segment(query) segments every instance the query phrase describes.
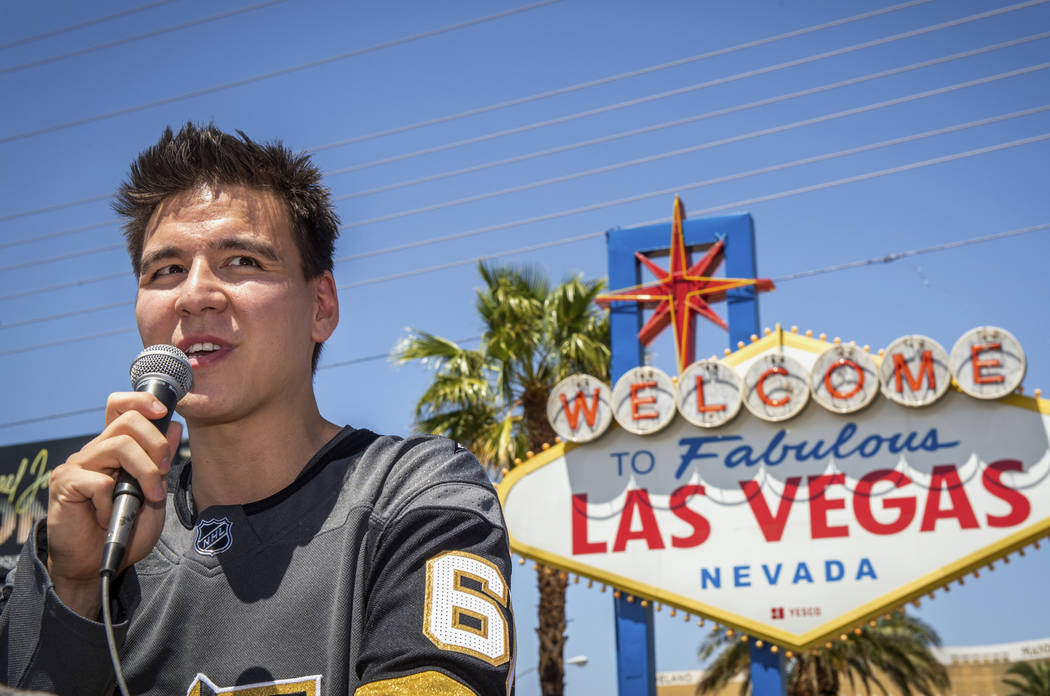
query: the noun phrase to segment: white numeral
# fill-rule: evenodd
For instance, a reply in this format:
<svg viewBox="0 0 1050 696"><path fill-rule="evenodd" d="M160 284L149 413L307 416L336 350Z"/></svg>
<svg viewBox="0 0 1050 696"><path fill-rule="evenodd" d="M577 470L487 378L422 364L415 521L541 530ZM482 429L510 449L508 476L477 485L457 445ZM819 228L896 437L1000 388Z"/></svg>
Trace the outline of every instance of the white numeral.
<svg viewBox="0 0 1050 696"><path fill-rule="evenodd" d="M438 648L469 654L496 666L506 663L510 658L510 644L509 627L504 612L508 602L508 587L498 567L484 558L463 551L449 551L430 559L427 563L424 633Z"/></svg>

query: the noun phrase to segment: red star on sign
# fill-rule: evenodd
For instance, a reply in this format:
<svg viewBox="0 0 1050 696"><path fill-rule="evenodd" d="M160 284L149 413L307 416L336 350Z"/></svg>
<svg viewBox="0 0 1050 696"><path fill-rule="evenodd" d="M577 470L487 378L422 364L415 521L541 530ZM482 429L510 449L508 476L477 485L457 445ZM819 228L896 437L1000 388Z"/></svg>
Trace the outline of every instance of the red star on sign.
<svg viewBox="0 0 1050 696"><path fill-rule="evenodd" d="M712 278L724 259L724 243L719 239L696 264L690 265L690 255L684 244L682 225L685 215L683 205L677 195L675 199L670 252L671 264L670 270L664 270L638 251L635 255L658 279L656 283L628 288L600 295L595 301L606 308L614 301L630 300L640 303L642 307L656 310L638 333L638 339L647 346L669 325L673 326L679 373L695 358L695 315L699 314L726 330L728 324L711 308L710 303L726 300L728 290L751 285L758 291L774 290L774 283L768 279Z"/></svg>

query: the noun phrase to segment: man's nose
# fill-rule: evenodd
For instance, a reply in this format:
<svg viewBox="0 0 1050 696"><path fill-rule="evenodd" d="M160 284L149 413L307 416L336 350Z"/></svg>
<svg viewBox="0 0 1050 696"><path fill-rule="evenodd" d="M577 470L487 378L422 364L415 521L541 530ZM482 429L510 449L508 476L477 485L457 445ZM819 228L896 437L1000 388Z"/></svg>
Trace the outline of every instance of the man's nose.
<svg viewBox="0 0 1050 696"><path fill-rule="evenodd" d="M182 314L196 314L209 311L222 311L226 306L227 298L222 286L222 282L213 272L206 260L198 258L194 260L184 280L179 286L179 293L175 307L176 311Z"/></svg>

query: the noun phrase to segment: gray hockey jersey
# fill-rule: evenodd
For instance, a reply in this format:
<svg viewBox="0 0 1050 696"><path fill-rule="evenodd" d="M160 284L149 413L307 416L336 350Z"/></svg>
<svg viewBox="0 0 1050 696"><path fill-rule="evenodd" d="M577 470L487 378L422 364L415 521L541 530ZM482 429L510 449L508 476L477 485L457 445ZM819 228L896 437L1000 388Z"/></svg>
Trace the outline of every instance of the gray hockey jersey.
<svg viewBox="0 0 1050 696"><path fill-rule="evenodd" d="M340 694L505 694L510 691L514 667L514 631L509 595L510 563L507 537L497 496L475 457L451 441L438 438L398 439L347 428L318 452L291 486L255 504L192 508L192 464L172 473L165 527L152 553L120 576L114 601L116 628L126 678L132 694L204 696L217 693L333 695ZM39 524L3 589L0 629L0 675L8 684L66 695L112 693L115 685L102 625L77 615L59 602L46 571L46 526Z"/></svg>

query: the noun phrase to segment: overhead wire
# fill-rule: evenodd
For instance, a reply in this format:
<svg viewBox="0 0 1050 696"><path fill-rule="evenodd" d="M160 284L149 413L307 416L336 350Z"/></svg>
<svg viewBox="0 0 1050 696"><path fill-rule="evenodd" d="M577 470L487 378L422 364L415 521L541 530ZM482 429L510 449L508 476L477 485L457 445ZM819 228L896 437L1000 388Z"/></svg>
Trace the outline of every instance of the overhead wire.
<svg viewBox="0 0 1050 696"><path fill-rule="evenodd" d="M795 59L649 95L502 130L357 164L325 172L329 177L436 153L484 142L510 135L514 135L583 118L693 92L738 81L746 78L769 74L777 71L855 52L861 50L923 35L943 29L953 27L1045 3L1050 0L1027 0L1020 3L944 22Z"/></svg>
<svg viewBox="0 0 1050 696"><path fill-rule="evenodd" d="M936 245L922 248L893 253L861 260L827 266L815 269L779 276L771 279L776 283L781 283L804 278L866 266L880 264L886 264L908 257L938 252L975 244L998 240L1044 230L1050 230L1050 222L1041 224Z"/></svg>
<svg viewBox="0 0 1050 696"><path fill-rule="evenodd" d="M398 126L308 148L307 152L312 153L449 122L506 108L536 101L614 82L737 52L749 48L753 48L866 19L927 3L933 0L910 0L902 3L783 33L650 66L521 97L405 125Z"/></svg>
<svg viewBox="0 0 1050 696"><path fill-rule="evenodd" d="M1049 38L1050 30L915 63L742 104L706 112L693 116L538 151L403 182L333 197L334 202L392 190L421 183L427 183L455 176L571 150L699 121L828 91L927 67ZM119 223L120 219L115 218L103 222L1 243L0 248L38 241ZM988 78L979 78L988 81L1009 78L1021 73L1016 71L1010 71ZM948 90L981 84L977 80L942 89ZM366 224L358 222L344 225L344 229ZM1034 66L1025 70L1042 70L1041 66ZM334 172L326 172L325 176L332 176ZM396 216L401 217L410 213L401 213ZM93 249L84 253L94 253Z"/></svg>
<svg viewBox="0 0 1050 696"><path fill-rule="evenodd" d="M1050 109L1050 104L1027 109L882 141L750 170L633 195L511 222L497 224L384 248L340 257L336 259L337 263L406 250L441 242L456 240L519 226L639 201L672 193L700 188L719 183L724 183L760 174L764 174L901 144L921 139L963 130L1036 113Z"/></svg>
<svg viewBox="0 0 1050 696"><path fill-rule="evenodd" d="M112 14L96 18L28 37L20 39L0 45L0 51L17 46L55 36L127 16L175 2L178 0L158 0L158 1L131 8Z"/></svg>
<svg viewBox="0 0 1050 696"><path fill-rule="evenodd" d="M816 94L873 80L1024 44L1033 41L1050 38L1050 31L1039 33L915 63L763 99L701 113L696 115L559 146L405 181L334 196L332 201L339 201L382 193L424 183L428 183L509 164L514 164L540 157L564 152L700 121Z"/></svg>
<svg viewBox="0 0 1050 696"><path fill-rule="evenodd" d="M668 188L549 214L469 230L444 236L434 237L376 250L334 258L336 264L383 254L398 252L420 247L563 217L654 197L740 179L882 148L969 129L1048 111L1050 104L1047 104L900 137L728 175L680 186ZM681 149L686 152L782 131L802 125L810 125L853 114L873 110L882 106L910 101L933 92L939 93L975 82L968 81L963 83L830 114L776 127ZM6 323L0 321L0 330L56 320L132 305L133 301L101 305ZM1050 68L1050 62L1019 71ZM642 159L648 162L655 157L669 156L665 154Z"/></svg>
<svg viewBox="0 0 1050 696"><path fill-rule="evenodd" d="M223 19L264 8L281 3L288 0L267 0L257 4L228 11L207 17L197 19L135 35L47 57L8 67L0 67L0 75L9 74L36 67L130 43Z"/></svg>
<svg viewBox="0 0 1050 696"><path fill-rule="evenodd" d="M659 64L579 83L573 85L440 117L314 147L307 151L314 152L345 144L354 143L450 121L580 90L662 70L791 38L928 3L933 0L910 0L895 5L755 40ZM108 194L83 199L73 202L53 205L0 217L0 222L25 216L37 214L84 203L96 202L108 198Z"/></svg>
<svg viewBox="0 0 1050 696"><path fill-rule="evenodd" d="M539 0L541 1L471 20L423 32L310 62L257 75L109 112L78 119L33 130L0 137L0 144L26 139L153 108L250 84L280 76L286 75L411 42L462 29L559 2L562 0Z"/></svg>
<svg viewBox="0 0 1050 696"><path fill-rule="evenodd" d="M620 162L562 175L502 189L365 219L342 225L341 230L353 229L423 213L524 191L630 167L636 166L769 135L906 103L1000 80L1050 68L1050 61L1041 64L913 94L772 127ZM1021 111L1015 115L1026 115L1046 110L1050 105ZM974 124L983 125L980 121Z"/></svg>
<svg viewBox="0 0 1050 696"><path fill-rule="evenodd" d="M1050 110L1050 104L1047 104L940 128L782 163L653 191L580 207L416 241L382 249L334 258L336 264L378 255L403 251L424 246L555 219L684 191L819 162L964 130L1043 112ZM6 323L0 322L0 330L55 320L132 305L133 300L101 305ZM781 193L708 208L700 212L704 214L785 196ZM343 285L341 289L412 275L416 271L407 271L400 274ZM917 164L903 165L906 169L952 160L943 158L935 158ZM992 151L986 148L979 148L961 154L944 156L954 158ZM431 271L462 265L461 260L427 268ZM906 170L892 167L877 176ZM813 122L827 121L826 116L807 120ZM845 183L860 179L849 177L838 181ZM1043 140L1045 136L1033 136L1032 142ZM870 173L860 176L864 178L874 178ZM1021 139L1015 144L1025 144L1026 139ZM996 145L992 149L1002 149L1003 145ZM1050 61L1043 66L1050 67Z"/></svg>
<svg viewBox="0 0 1050 696"><path fill-rule="evenodd" d="M347 144L355 143L451 121L581 90L589 87L603 85L631 77L639 76L701 60L808 34L813 32L928 3L934 0L911 0L899 4L804 28L668 62L580 83L457 113L334 142L310 148L307 152L315 152ZM0 222L21 217L43 213L67 207L105 200L110 194L105 194L66 203L56 204L0 217Z"/></svg>
<svg viewBox="0 0 1050 696"><path fill-rule="evenodd" d="M775 193L736 201L703 209L693 214L707 214L821 190L893 174L1030 144L1050 140L1050 132L1038 135L916 162ZM605 232L595 232L484 256L473 257L443 264L413 269L378 277L353 282L337 286L341 290L365 286L432 272L487 259L527 252L543 248L548 248L599 237ZM661 195L687 190L695 185L663 189ZM593 206L562 211L563 216L589 211ZM630 196L607 204L619 204L639 200L640 196ZM637 226L666 222L669 218L665 217L632 225ZM530 221L515 221L520 225ZM650 198L655 193L644 195ZM516 223L507 223L508 228Z"/></svg>

